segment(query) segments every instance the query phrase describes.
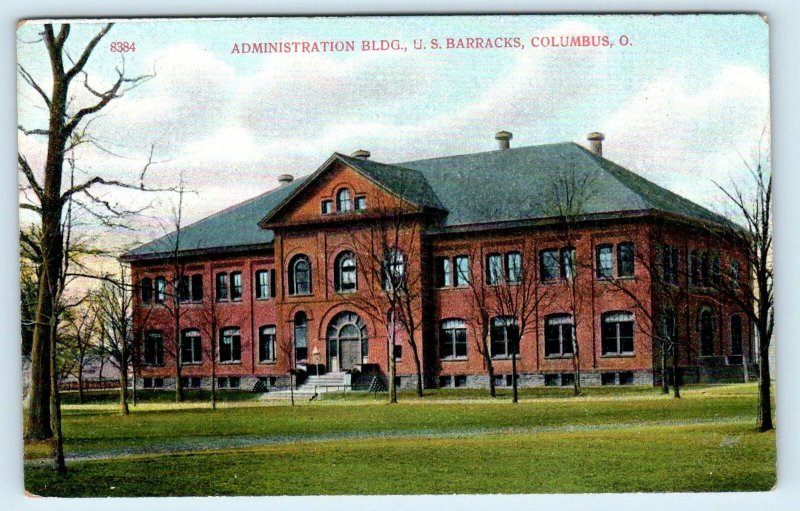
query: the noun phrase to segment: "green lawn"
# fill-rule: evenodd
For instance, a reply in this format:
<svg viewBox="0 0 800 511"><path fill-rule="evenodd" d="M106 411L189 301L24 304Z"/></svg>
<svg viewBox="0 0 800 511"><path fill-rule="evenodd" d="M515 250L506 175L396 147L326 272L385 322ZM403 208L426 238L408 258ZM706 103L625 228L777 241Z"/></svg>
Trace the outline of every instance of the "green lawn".
<svg viewBox="0 0 800 511"><path fill-rule="evenodd" d="M775 435L755 432L756 388L752 385L687 388L681 401L659 395L658 389L641 388L614 393L607 389L577 399L525 392L527 398L515 405L505 401L470 401L449 391L391 406L367 397L326 400L301 406L269 405L254 401L225 403L214 413L203 403L174 404L144 401L127 417L116 416L113 404L64 406L65 449L67 456L94 454L104 459L69 463L69 476L59 479L46 467L31 465L26 467L26 487L32 494L65 496L326 494L401 493L483 493L767 490L775 483ZM26 446L26 457L35 458L42 454L42 447ZM188 452L157 454L150 451L180 446ZM236 441L247 447L220 448L220 441ZM197 450L205 443L214 450ZM104 458L123 454L126 458Z"/></svg>

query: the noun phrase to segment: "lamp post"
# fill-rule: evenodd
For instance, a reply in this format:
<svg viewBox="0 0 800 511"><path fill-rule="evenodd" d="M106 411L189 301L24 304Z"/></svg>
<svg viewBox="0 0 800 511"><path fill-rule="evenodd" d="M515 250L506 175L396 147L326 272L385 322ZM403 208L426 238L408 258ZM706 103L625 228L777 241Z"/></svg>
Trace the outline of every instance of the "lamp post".
<svg viewBox="0 0 800 511"><path fill-rule="evenodd" d="M312 352L312 358L314 362L316 369L316 376L319 377L319 373L320 353L318 347L315 346Z"/></svg>

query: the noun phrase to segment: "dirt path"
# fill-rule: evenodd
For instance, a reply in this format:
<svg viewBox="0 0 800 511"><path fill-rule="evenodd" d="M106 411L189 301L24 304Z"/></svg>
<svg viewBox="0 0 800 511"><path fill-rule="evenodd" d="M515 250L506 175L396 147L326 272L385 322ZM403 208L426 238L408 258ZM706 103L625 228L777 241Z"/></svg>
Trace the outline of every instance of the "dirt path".
<svg viewBox="0 0 800 511"><path fill-rule="evenodd" d="M670 426L684 426L708 424L727 424L751 422L753 417L735 416L735 417L704 419L691 419L675 421L655 421L590 425L538 426L527 427L454 429L445 431L435 430L423 430L400 432L341 432L326 434L275 436L198 437L177 439L168 446L141 446L82 453L65 453L67 462L72 463L167 455L171 454L224 449L256 447L297 443L311 443L340 440L411 438L467 438L484 435L548 433L557 432L583 432L650 428ZM25 460L25 466L47 465L52 461L45 459Z"/></svg>

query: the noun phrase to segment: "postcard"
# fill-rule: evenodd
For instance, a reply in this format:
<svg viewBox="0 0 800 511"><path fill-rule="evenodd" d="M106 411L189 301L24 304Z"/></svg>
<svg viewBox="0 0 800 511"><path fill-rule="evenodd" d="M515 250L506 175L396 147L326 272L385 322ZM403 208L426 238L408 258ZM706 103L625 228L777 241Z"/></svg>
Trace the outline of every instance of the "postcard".
<svg viewBox="0 0 800 511"><path fill-rule="evenodd" d="M30 496L65 497L499 494L768 491L776 484L770 132L769 26L764 18L751 14L701 15L498 15L26 20L17 28L18 146L25 489Z"/></svg>

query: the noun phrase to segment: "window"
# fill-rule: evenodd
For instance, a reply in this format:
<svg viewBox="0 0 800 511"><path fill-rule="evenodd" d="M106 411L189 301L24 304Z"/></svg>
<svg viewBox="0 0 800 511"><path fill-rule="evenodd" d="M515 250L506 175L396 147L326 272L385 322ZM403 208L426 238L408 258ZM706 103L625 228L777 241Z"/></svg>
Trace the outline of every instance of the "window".
<svg viewBox="0 0 800 511"><path fill-rule="evenodd" d="M150 304L152 302L153 294L153 284L151 278L143 278L140 283L141 295L141 299L142 303L146 304Z"/></svg>
<svg viewBox="0 0 800 511"><path fill-rule="evenodd" d="M163 333L159 331L153 331L145 333L144 352L144 365L164 365L164 352Z"/></svg>
<svg viewBox="0 0 800 511"><path fill-rule="evenodd" d="M182 387L187 388L201 388L201 377L182 377L181 379L182 383Z"/></svg>
<svg viewBox="0 0 800 511"><path fill-rule="evenodd" d="M271 288L270 275L271 275L269 270L260 270L255 273L256 279L256 284L255 288L256 298L261 300L269 298L271 295Z"/></svg>
<svg viewBox="0 0 800 511"><path fill-rule="evenodd" d="M216 276L216 301L228 301L228 277L226 273L218 273Z"/></svg>
<svg viewBox="0 0 800 511"><path fill-rule="evenodd" d="M225 328L220 333L219 360L222 363L235 363L241 361L241 338L239 329L234 327L235 328Z"/></svg>
<svg viewBox="0 0 800 511"><path fill-rule="evenodd" d="M454 387L465 387L467 383L467 379L466 375L455 375L453 379Z"/></svg>
<svg viewBox="0 0 800 511"><path fill-rule="evenodd" d="M730 319L731 352L732 355L737 356L741 356L743 352L743 347L742 324L741 316L737 315L733 315Z"/></svg>
<svg viewBox="0 0 800 511"><path fill-rule="evenodd" d="M601 322L602 352L604 356L616 356L633 354L634 350L633 330L634 326L633 319L633 314L629 312L613 312L602 315Z"/></svg>
<svg viewBox="0 0 800 511"><path fill-rule="evenodd" d="M702 252L700 261L701 281L702 285L706 287L710 285L711 282L710 275L711 266L709 252Z"/></svg>
<svg viewBox="0 0 800 511"><path fill-rule="evenodd" d="M452 378L450 375L443 375L439 377L439 387L442 388L449 387L451 386Z"/></svg>
<svg viewBox="0 0 800 511"><path fill-rule="evenodd" d="M622 372L618 373L619 375L619 384L622 385L633 385L634 381L634 377L633 372L627 371L626 372Z"/></svg>
<svg viewBox="0 0 800 511"><path fill-rule="evenodd" d="M600 245L596 247L596 274L598 279L613 279L613 262L612 245Z"/></svg>
<svg viewBox="0 0 800 511"><path fill-rule="evenodd" d="M545 374L544 376L544 380L545 386L559 386L560 384L560 375L558 374Z"/></svg>
<svg viewBox="0 0 800 511"><path fill-rule="evenodd" d="M399 360L402 359L403 350L403 346L400 344L395 344L394 347L393 351L395 360Z"/></svg>
<svg viewBox="0 0 800 511"><path fill-rule="evenodd" d="M737 259L732 259L729 263L729 272L728 270L729 278L729 286L734 289L739 288L740 268L740 263Z"/></svg>
<svg viewBox="0 0 800 511"><path fill-rule="evenodd" d="M698 286L700 283L700 262L699 255L697 250L692 250L689 255L690 273L690 282L692 286Z"/></svg>
<svg viewBox="0 0 800 511"><path fill-rule="evenodd" d="M709 356L713 355L714 327L714 320L712 311L708 308L703 308L700 313L699 324L698 326L700 338L700 350L702 356Z"/></svg>
<svg viewBox="0 0 800 511"><path fill-rule="evenodd" d="M511 327L516 325L514 317L504 316L492 318L491 330L490 334L491 340L491 353L492 357L510 357L515 351L515 343L511 336Z"/></svg>
<svg viewBox="0 0 800 511"><path fill-rule="evenodd" d="M337 211L340 213L348 212L352 211L352 204L349 190L345 188L339 191L337 195Z"/></svg>
<svg viewBox="0 0 800 511"><path fill-rule="evenodd" d="M452 282L452 267L451 260L446 257L439 257L435 259L435 279L437 287L442 288L451 286Z"/></svg>
<svg viewBox="0 0 800 511"><path fill-rule="evenodd" d="M180 302L190 302L190 281L189 276L184 275L179 277L178 282L178 295Z"/></svg>
<svg viewBox="0 0 800 511"><path fill-rule="evenodd" d="M565 247L560 249L560 275L562 279L571 280L576 274L576 252L574 247Z"/></svg>
<svg viewBox="0 0 800 511"><path fill-rule="evenodd" d="M310 262L307 256L303 255L298 255L291 259L289 270L289 295L307 295L311 294L311 269Z"/></svg>
<svg viewBox="0 0 800 511"><path fill-rule="evenodd" d="M713 287L718 288L721 286L722 273L721 262L719 255L714 255L711 260L711 283Z"/></svg>
<svg viewBox="0 0 800 511"><path fill-rule="evenodd" d="M160 304L164 303L166 295L166 279L162 276L160 276L155 279L155 302Z"/></svg>
<svg viewBox="0 0 800 511"><path fill-rule="evenodd" d="M677 248L669 245L662 246L661 259L661 269L662 281L667 284L678 285L679 275L679 260L680 256Z"/></svg>
<svg viewBox="0 0 800 511"><path fill-rule="evenodd" d="M574 373L561 373L560 378L560 385L563 386L573 386L575 382L575 377Z"/></svg>
<svg viewBox="0 0 800 511"><path fill-rule="evenodd" d="M191 276L191 300L194 302L202 302L203 298L203 283L202 274L196 274Z"/></svg>
<svg viewBox="0 0 800 511"><path fill-rule="evenodd" d="M517 252L510 252L506 254L506 278L508 283L513 284L521 282L522 276L522 266L521 253Z"/></svg>
<svg viewBox="0 0 800 511"><path fill-rule="evenodd" d="M366 208L366 198L363 196L359 196L355 198L355 210L358 211L364 211Z"/></svg>
<svg viewBox="0 0 800 511"><path fill-rule="evenodd" d="M202 346L200 332L195 329L186 329L181 332L181 362L184 364L191 364L200 363L202 360Z"/></svg>
<svg viewBox="0 0 800 511"><path fill-rule="evenodd" d="M357 290L357 275L356 260L354 254L349 250L338 255L335 261L334 285L337 292L352 292Z"/></svg>
<svg viewBox="0 0 800 511"><path fill-rule="evenodd" d="M230 285L230 295L232 301L242 301L242 276L240 272L232 272L230 275L231 284Z"/></svg>
<svg viewBox="0 0 800 511"><path fill-rule="evenodd" d="M145 377L143 380L143 384L144 388L149 389L159 388L163 388L164 382L163 378L157 378Z"/></svg>
<svg viewBox="0 0 800 511"><path fill-rule="evenodd" d="M456 287L464 287L469 285L469 257L464 255L456 256L455 260L456 274Z"/></svg>
<svg viewBox="0 0 800 511"><path fill-rule="evenodd" d="M616 373L601 373L601 385L615 385L616 381Z"/></svg>
<svg viewBox="0 0 800 511"><path fill-rule="evenodd" d="M276 331L275 326L262 326L259 330L259 363L274 362L276 359L275 347Z"/></svg>
<svg viewBox="0 0 800 511"><path fill-rule="evenodd" d="M550 357L569 357L573 356L574 327L573 323L572 316L568 314L558 314L549 316L545 318L545 356Z"/></svg>
<svg viewBox="0 0 800 511"><path fill-rule="evenodd" d="M633 277L635 273L634 260L634 244L629 242L624 243L617 244L617 277Z"/></svg>
<svg viewBox="0 0 800 511"><path fill-rule="evenodd" d="M305 312L299 312L295 315L294 322L295 357L297 361L306 360L307 356L308 329L307 318Z"/></svg>
<svg viewBox="0 0 800 511"><path fill-rule="evenodd" d="M501 282L503 274L503 266L501 254L489 254L487 257L486 273L487 285L499 285Z"/></svg>
<svg viewBox="0 0 800 511"><path fill-rule="evenodd" d="M677 332L677 317L674 310L665 310L661 319L661 329L662 341L664 348L670 350L676 340Z"/></svg>
<svg viewBox="0 0 800 511"><path fill-rule="evenodd" d="M235 389L240 387L240 377L233 376L229 377L219 377L217 380L217 386L222 389L223 388L228 388Z"/></svg>
<svg viewBox="0 0 800 511"><path fill-rule="evenodd" d="M497 387L501 387L506 385L506 380L504 376L505 375L497 374L495 375L494 376L494 385Z"/></svg>
<svg viewBox="0 0 800 511"><path fill-rule="evenodd" d="M393 249L388 251L384 258L384 277L384 288L387 290L391 290L400 288L403 286L405 278L405 265L403 253L397 249Z"/></svg>
<svg viewBox="0 0 800 511"><path fill-rule="evenodd" d="M321 204L321 214L324 215L329 215L333 213L333 201L329 200L323 200Z"/></svg>
<svg viewBox="0 0 800 511"><path fill-rule="evenodd" d="M558 279L560 274L559 251L556 249L548 249L540 252L540 270L541 280L546 282L549 281L553 281Z"/></svg>
<svg viewBox="0 0 800 511"><path fill-rule="evenodd" d="M450 319L442 322L440 332L440 358L444 359L463 358L467 357L467 332L465 322L460 319Z"/></svg>

